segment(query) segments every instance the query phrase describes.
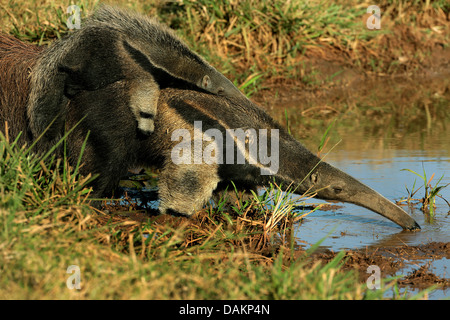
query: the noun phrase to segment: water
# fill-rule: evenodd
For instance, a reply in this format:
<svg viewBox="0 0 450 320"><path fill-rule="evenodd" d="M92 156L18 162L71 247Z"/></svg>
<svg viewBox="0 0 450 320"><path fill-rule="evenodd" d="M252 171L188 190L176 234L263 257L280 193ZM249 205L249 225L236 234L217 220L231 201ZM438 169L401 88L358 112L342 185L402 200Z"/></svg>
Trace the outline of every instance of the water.
<svg viewBox="0 0 450 320"><path fill-rule="evenodd" d="M401 169L410 169L422 175L425 168L428 179L435 173L434 179L430 182L434 186L442 175L444 176L439 185L444 185L450 183L450 137L446 135L439 135L431 146L426 150L419 147L412 149L398 149L399 143L394 139L382 145L370 144L371 138L367 136L359 136L349 132L340 133L341 139L353 142L336 148L325 157L326 161L356 178L380 193L392 201L397 201L408 196L407 188L411 190L416 179L415 190L424 184L421 179L412 173ZM435 216L431 219L420 210L420 203L412 206L402 206L419 224L422 228L422 232L403 232L400 227L383 217L366 209L355 205L339 203L339 207L335 210L329 211L317 211L309 215L297 231L299 237L309 242L314 243L329 235L322 245L334 250L362 248L368 246L396 246L404 244L417 245L433 241L438 242L448 242L450 238L450 219L449 212L450 208L446 202L440 198L436 198ZM443 198L450 202L450 186L440 191ZM414 198L421 198L425 192L423 187L415 194ZM363 145L372 145L372 148L357 148ZM320 202L318 199L309 202Z"/></svg>
<svg viewBox="0 0 450 320"><path fill-rule="evenodd" d="M428 136L431 142L426 145L415 143L418 135L412 135L407 138L383 140L380 144L378 138L344 130L338 134L345 143L340 144L326 156L326 161L335 166L376 190L392 201L398 201L408 196L407 188L411 190L416 179L415 189L423 185L422 180L410 172L401 170L406 168L423 175L424 168L428 179L435 173L431 183L434 187L440 177L444 175L439 185L450 184L450 135L441 132ZM296 237L311 245L325 238L321 246L337 251L344 249L358 249L368 247L392 247L404 245L419 245L434 242L448 242L450 238L450 208L444 200L436 198L435 216L431 219L420 210L420 203L409 206L402 206L419 224L423 229L419 232L405 232L397 225L381 216L366 209L351 204L337 203L336 209L324 211L319 210L307 216L304 221L296 230ZM437 259L425 259L410 261L396 275L405 275L425 264L430 264L429 270L439 277L449 278L450 260L445 258ZM446 290L435 290L428 295L430 299L450 298L450 290ZM439 192L443 198L450 202L450 185ZM414 198L421 198L425 192L423 187L415 194ZM408 292L415 293L417 289L408 288ZM320 200L309 200L308 202L320 203Z"/></svg>

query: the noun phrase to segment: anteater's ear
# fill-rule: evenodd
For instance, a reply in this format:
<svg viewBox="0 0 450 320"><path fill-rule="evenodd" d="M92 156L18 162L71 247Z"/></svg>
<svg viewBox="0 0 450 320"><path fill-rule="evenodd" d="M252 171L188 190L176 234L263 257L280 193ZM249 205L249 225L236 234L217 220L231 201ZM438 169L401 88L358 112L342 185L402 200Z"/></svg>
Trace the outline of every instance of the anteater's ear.
<svg viewBox="0 0 450 320"><path fill-rule="evenodd" d="M119 44L121 40L117 32L108 28L96 27L87 27L56 43L47 50L41 58L31 79L31 91L27 110L32 132L37 137L54 121L44 136L44 140L52 141L62 133L69 100L78 93L84 90L90 91L99 89L124 78L123 62L120 58Z"/></svg>

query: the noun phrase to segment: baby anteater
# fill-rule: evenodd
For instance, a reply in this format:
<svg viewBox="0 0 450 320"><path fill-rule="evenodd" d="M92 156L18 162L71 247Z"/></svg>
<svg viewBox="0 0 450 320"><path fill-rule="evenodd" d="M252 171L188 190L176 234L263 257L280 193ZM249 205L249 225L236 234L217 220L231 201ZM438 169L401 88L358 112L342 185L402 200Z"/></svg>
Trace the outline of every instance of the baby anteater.
<svg viewBox="0 0 450 320"><path fill-rule="evenodd" d="M41 54L31 72L31 91L27 108L31 129L35 135L40 135L54 121L44 137L44 141L54 142L61 135L69 100L82 91L94 91L121 80L126 80L128 84L125 96L141 132L149 135L154 129L154 121L160 89L172 85L174 79L184 81L210 93L232 97L246 98L230 81L201 57L188 48L186 44L178 38L172 30L154 19L125 10L103 5L83 23L82 27L61 40L55 42Z"/></svg>

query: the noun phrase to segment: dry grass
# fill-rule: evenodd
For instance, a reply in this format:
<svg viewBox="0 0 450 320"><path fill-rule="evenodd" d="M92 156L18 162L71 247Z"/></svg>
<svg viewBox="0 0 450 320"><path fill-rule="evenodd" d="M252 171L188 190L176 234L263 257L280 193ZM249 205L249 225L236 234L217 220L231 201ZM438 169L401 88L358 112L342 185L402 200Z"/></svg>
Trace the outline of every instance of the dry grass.
<svg viewBox="0 0 450 320"><path fill-rule="evenodd" d="M366 9L372 3L352 0L343 0L336 2L316 0L306 2L298 0L289 1L231 0L212 1L208 0L146 1L128 2L120 0L107 2L156 16L176 30L194 49L203 55L226 75L234 80L251 93L261 87L262 83L269 84L284 83L288 80L315 86L319 85L314 66L324 61L331 61L372 74L401 74L419 70L430 61L430 53L448 45L450 27L449 14L450 8L445 1L408 2L398 1L383 1L378 3L382 13L381 30L369 31L364 24L367 19ZM3 12L1 30L12 33L22 39L45 44L68 32L65 22L67 18L66 3L41 2L13 3L1 0L1 7ZM86 16L98 5L99 1L81 1L82 17Z"/></svg>

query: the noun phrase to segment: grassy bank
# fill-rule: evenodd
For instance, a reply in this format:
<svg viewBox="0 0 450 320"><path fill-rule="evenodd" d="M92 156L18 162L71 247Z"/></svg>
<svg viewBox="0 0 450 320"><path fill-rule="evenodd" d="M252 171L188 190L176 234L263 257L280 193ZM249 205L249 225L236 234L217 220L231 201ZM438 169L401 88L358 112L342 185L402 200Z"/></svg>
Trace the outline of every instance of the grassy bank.
<svg viewBox="0 0 450 320"><path fill-rule="evenodd" d="M450 6L447 1L377 1L382 17L380 30L369 30L366 26L368 1L344 0L335 2L317 0L309 1L212 0L144 1L120 1L107 1L151 15L155 15L178 32L181 37L186 40L193 49L203 55L222 72L237 83L249 94L269 85L292 83L308 86L319 86L324 80L321 67L327 60L369 74L402 74L419 71L435 61L431 53L448 47L450 24L449 18ZM2 31L12 33L22 39L46 45L53 39L68 33L66 8L71 2L81 6L83 18L98 5L98 1L63 2L43 1L33 1L17 3L1 0ZM325 82L331 81L341 71L330 71L325 78Z"/></svg>

